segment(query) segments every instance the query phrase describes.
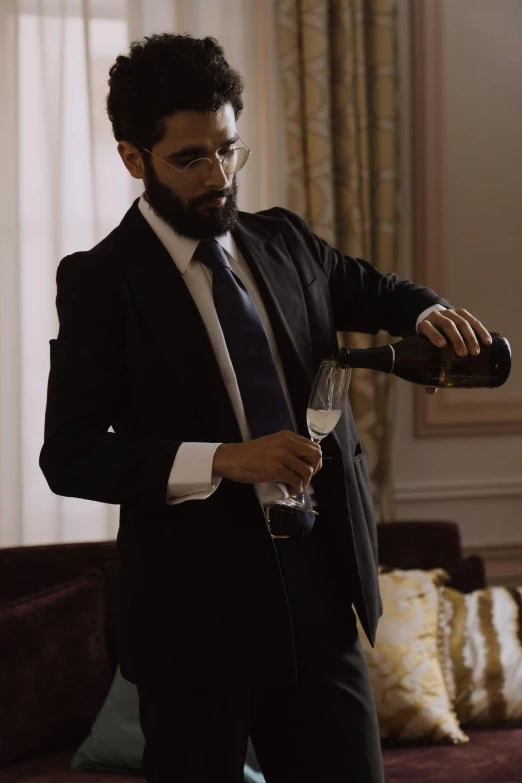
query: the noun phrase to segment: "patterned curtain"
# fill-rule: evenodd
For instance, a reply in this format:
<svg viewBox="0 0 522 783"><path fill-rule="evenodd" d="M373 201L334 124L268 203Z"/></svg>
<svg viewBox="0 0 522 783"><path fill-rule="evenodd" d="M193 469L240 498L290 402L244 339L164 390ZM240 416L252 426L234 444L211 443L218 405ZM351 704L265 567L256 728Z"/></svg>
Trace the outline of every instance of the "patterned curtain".
<svg viewBox="0 0 522 783"><path fill-rule="evenodd" d="M345 254L365 258L383 272L399 272L399 157L397 35L395 0L276 0L278 39L288 163L288 207L303 217L314 232ZM390 412L395 378L381 373L358 369L352 373L350 400L363 445L368 457L376 515L379 520L394 519L390 466L392 429ZM338 333L339 345L350 347L367 347L385 344L393 338L381 331L376 336L350 333Z"/></svg>

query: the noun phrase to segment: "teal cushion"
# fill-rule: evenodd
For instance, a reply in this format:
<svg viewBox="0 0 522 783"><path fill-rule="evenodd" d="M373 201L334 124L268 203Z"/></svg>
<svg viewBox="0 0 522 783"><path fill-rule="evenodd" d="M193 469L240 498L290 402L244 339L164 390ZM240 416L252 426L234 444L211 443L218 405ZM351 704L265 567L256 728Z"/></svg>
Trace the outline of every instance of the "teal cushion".
<svg viewBox="0 0 522 783"><path fill-rule="evenodd" d="M131 775L143 775L142 760L145 741L139 722L139 704L136 686L123 678L118 666L110 690L92 726L90 733L78 749L71 762L71 769L79 771L95 771ZM244 783L265 783L265 779L261 771L252 745L249 738L244 770Z"/></svg>

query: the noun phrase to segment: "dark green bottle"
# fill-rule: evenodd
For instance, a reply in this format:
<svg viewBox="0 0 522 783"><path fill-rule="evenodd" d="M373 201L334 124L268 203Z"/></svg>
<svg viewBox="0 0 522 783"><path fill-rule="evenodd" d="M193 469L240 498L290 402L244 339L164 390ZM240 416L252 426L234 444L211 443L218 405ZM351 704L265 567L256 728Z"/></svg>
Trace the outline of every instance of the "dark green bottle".
<svg viewBox="0 0 522 783"><path fill-rule="evenodd" d="M456 388L494 388L503 385L509 376L511 365L511 350L508 341L499 333L491 332L492 344L484 345L478 337L480 352L477 356L468 353L465 357L458 356L449 342L442 349L434 345L423 335L414 335L392 344L376 348L360 349L339 348L334 354L333 359L354 368L366 368L394 374L404 380L426 386Z"/></svg>

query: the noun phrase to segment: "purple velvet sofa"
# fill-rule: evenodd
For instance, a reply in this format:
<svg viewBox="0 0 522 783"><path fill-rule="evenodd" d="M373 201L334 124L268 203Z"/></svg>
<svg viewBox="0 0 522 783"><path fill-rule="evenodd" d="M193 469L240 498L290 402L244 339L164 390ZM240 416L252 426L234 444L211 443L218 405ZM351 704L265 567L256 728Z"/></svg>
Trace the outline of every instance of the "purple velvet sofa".
<svg viewBox="0 0 522 783"><path fill-rule="evenodd" d="M92 723L107 694L117 663L114 613L117 560L115 540L101 542L20 547L0 549L0 782L8 783L145 783L142 777L72 771L69 766L74 753L89 732ZM465 729L472 740L467 745L451 746L383 747L386 783L522 783L522 727L485 730ZM452 577L450 585L466 593L486 585L484 567L479 557L462 558L459 531L454 522L414 521L379 524L380 563L403 568L423 568L444 567ZM23 597L41 592L39 602L29 610ZM78 586L78 575L85 575Z"/></svg>

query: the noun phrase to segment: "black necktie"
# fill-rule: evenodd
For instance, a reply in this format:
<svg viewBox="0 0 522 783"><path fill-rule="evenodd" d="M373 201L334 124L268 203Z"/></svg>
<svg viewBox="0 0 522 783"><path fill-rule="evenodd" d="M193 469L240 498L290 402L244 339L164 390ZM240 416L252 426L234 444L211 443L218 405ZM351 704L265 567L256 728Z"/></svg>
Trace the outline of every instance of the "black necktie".
<svg viewBox="0 0 522 783"><path fill-rule="evenodd" d="M194 257L213 271L213 299L236 376L246 416L255 439L286 429L295 431L271 351L267 335L255 303L242 282L232 271L222 248L215 239L199 241ZM293 509L298 530L305 535L311 531L316 517L312 514ZM308 506L312 507L308 495L305 491L305 499Z"/></svg>

